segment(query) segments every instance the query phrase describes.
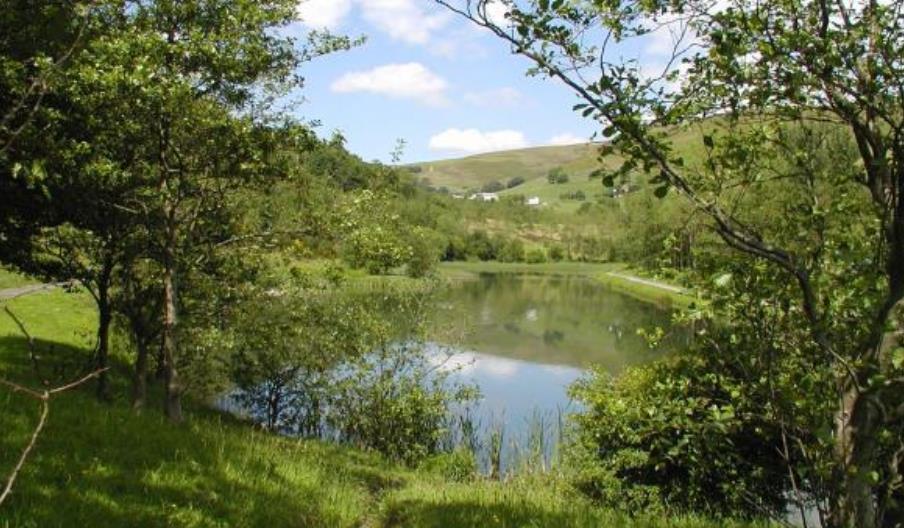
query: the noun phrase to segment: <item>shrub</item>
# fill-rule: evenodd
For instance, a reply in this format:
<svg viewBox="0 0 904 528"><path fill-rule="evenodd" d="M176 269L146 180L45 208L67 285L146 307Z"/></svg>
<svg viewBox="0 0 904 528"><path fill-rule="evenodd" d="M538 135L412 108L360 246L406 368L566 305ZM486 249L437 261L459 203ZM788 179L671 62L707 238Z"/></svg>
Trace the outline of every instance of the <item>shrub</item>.
<svg viewBox="0 0 904 528"><path fill-rule="evenodd" d="M511 239L501 246L498 256L498 260L502 262L523 262L525 259L525 251L523 242L519 239Z"/></svg>
<svg viewBox="0 0 904 528"><path fill-rule="evenodd" d="M468 235L467 244L467 253L484 261L496 260L500 247L499 241L491 238L485 231L477 230Z"/></svg>
<svg viewBox="0 0 904 528"><path fill-rule="evenodd" d="M531 264L543 263L547 262L547 257L545 253L542 248L533 248L528 250L526 254L526 261Z"/></svg>
<svg viewBox="0 0 904 528"><path fill-rule="evenodd" d="M565 251L563 247L559 245L553 245L548 252L549 259L555 262L563 261L565 257Z"/></svg>
<svg viewBox="0 0 904 528"><path fill-rule="evenodd" d="M525 183L525 179L523 177L517 176L512 178L507 182L506 187L510 189L516 187Z"/></svg>
<svg viewBox="0 0 904 528"><path fill-rule="evenodd" d="M571 465L575 468L575 483L577 488L606 506L648 511L667 508L680 512L702 512L714 515L757 517L770 513L780 517L784 512L788 487L788 469L779 455L780 433L776 425L745 411L744 404L738 402L740 384L727 377L714 374L701 362L689 357L630 369L616 380L600 370L572 387L572 396L586 406L586 411L576 417L578 440L567 450Z"/></svg>
<svg viewBox="0 0 904 528"><path fill-rule="evenodd" d="M547 175L547 179L550 184L563 184L568 182L569 178L567 174L561 167L557 167L550 170Z"/></svg>
<svg viewBox="0 0 904 528"><path fill-rule="evenodd" d="M406 273L410 276L416 278L424 277L434 270L440 258L440 243L436 236L425 230L416 228L409 239L410 249L406 263Z"/></svg>
<svg viewBox="0 0 904 528"><path fill-rule="evenodd" d="M484 185L481 189L482 192L489 193L493 193L501 191L506 188L501 182L497 181L491 181Z"/></svg>

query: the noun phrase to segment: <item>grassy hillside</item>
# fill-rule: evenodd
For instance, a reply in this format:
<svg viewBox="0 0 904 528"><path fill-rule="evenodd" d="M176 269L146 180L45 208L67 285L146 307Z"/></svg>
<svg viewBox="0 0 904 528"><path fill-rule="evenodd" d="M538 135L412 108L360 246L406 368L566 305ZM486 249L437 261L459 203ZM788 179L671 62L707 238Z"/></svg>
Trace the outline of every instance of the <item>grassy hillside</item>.
<svg viewBox="0 0 904 528"><path fill-rule="evenodd" d="M515 177L522 177L526 183L501 192L500 196L511 195L538 196L547 207L570 213L578 209L583 202L571 199L564 199L562 195L582 191L588 202L593 202L606 190L599 179L589 180L588 176L594 171L601 167L611 170L620 166L622 158L615 154L599 160L599 144L588 143L576 145L550 146L489 153L461 158L411 164L421 169L417 176L425 179L435 188L446 187L454 191L475 190L492 181L498 181L504 184ZM711 130L718 125L716 118L697 125L669 131L670 139L677 153L684 157L687 164L692 166L703 159L702 130ZM564 184L551 184L546 180L550 169L561 167L569 177L569 182ZM643 186L645 178L638 176L637 182Z"/></svg>
<svg viewBox="0 0 904 528"><path fill-rule="evenodd" d="M412 164L422 169L418 176L429 180L434 187L447 187L454 190L461 190L481 186L492 181L506 182L512 178L520 176L527 181L539 178L545 178L549 170L555 167L562 166L577 173L584 171L584 177L596 167L597 147L591 144L541 147L484 154L462 158Z"/></svg>
<svg viewBox="0 0 904 528"><path fill-rule="evenodd" d="M233 418L196 406L189 409L187 425L171 426L154 409L137 416L120 400L107 404L96 403L88 388L60 395L52 401L49 422L7 503L0 506L0 527L129 526L156 527L446 527L646 527L705 528L719 526L748 526L690 518L636 517L600 510L572 493L559 476L548 474L523 475L503 483L475 477L465 482L447 480L436 462L420 470L394 465L373 454L315 441L297 440L269 434ZM95 319L88 296L55 290L17 299L8 303L42 345L42 362L57 365L83 361L92 341L91 328ZM37 420L36 402L0 388L0 473L4 479ZM35 385L25 344L8 318L0 318L0 376ZM117 393L123 393L124 369L117 371Z"/></svg>

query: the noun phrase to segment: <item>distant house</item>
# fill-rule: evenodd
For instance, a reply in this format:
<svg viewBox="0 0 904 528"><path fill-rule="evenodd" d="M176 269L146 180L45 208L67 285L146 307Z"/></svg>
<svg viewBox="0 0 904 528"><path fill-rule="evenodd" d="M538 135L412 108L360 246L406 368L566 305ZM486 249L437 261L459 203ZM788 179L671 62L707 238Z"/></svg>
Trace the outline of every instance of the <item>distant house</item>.
<svg viewBox="0 0 904 528"><path fill-rule="evenodd" d="M525 205L530 206L540 206L541 204L540 198L536 196L531 196L533 197L528 197L525 201Z"/></svg>
<svg viewBox="0 0 904 528"><path fill-rule="evenodd" d="M486 202L497 202L499 199L498 194L494 193L480 192L470 196L470 199L475 200Z"/></svg>

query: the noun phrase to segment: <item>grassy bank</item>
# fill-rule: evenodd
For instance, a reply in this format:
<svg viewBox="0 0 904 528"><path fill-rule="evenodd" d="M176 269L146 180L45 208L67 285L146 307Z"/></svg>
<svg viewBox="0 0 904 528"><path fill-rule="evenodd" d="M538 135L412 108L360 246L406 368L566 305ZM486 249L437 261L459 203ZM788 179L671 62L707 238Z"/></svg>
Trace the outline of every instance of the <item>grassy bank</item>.
<svg viewBox="0 0 904 528"><path fill-rule="evenodd" d="M481 273L529 273L559 275L575 275L588 277L601 283L614 290L646 302L650 302L663 306L686 307L699 300L688 292L677 292L667 287L660 287L655 284L649 284L637 281L647 279L638 275L624 263L590 263L568 262L531 264L519 263L482 262L447 262L440 265L440 274L451 280L465 280Z"/></svg>
<svg viewBox="0 0 904 528"><path fill-rule="evenodd" d="M22 275L15 273L0 266L0 290L28 285L34 283L34 281Z"/></svg>
<svg viewBox="0 0 904 528"><path fill-rule="evenodd" d="M121 397L109 405L96 402L88 388L58 395L52 402L49 421L8 502L0 507L0 527L126 526L193 527L255 526L280 527L520 527L524 526L577 527L605 526L698 528L734 525L691 518L629 517L596 508L571 492L556 475L526 475L503 483L476 478L467 482L448 482L439 472L406 468L388 462L374 454L315 441L301 441L273 435L198 405L189 406L187 424L172 427L154 408L136 416ZM92 344L92 326L95 320L90 297L56 290L20 298L8 303L38 341L42 364L75 366L84 361ZM38 416L37 402L0 388L0 474L5 477L31 433ZM8 316L0 319L0 376L37 387L24 341ZM127 370L121 364L114 375L116 394L124 394Z"/></svg>

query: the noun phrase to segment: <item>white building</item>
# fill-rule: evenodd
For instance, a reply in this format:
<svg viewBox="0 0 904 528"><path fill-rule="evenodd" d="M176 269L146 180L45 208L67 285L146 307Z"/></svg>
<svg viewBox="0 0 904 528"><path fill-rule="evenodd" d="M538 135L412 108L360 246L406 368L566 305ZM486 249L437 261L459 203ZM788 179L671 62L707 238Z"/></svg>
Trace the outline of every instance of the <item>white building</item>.
<svg viewBox="0 0 904 528"><path fill-rule="evenodd" d="M525 201L525 205L530 206L540 206L541 204L540 198L536 196L528 197Z"/></svg>
<svg viewBox="0 0 904 528"><path fill-rule="evenodd" d="M496 202L500 199L496 193L490 193L480 192L482 193L477 193L471 196L470 199L475 200L486 202Z"/></svg>

